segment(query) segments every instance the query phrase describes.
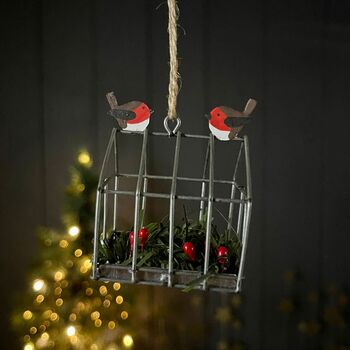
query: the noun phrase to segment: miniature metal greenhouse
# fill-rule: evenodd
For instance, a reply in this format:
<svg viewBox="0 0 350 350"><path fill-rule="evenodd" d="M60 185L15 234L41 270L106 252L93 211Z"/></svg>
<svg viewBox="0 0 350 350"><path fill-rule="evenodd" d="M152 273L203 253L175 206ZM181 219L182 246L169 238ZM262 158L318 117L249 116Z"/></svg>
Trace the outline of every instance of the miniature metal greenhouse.
<svg viewBox="0 0 350 350"><path fill-rule="evenodd" d="M146 129L144 132L131 132L114 128L111 134L101 169L97 192L94 237L93 271L91 276L95 279L127 283L155 285L184 288L197 279L201 281L193 288L204 290L211 290L229 292L237 292L241 290L245 264L252 205L251 173L250 168L249 148L247 136L237 138L227 143L230 147L234 144L237 151L232 153L233 171L229 179L218 179L214 177L216 163L223 161L215 155L214 148L218 142L213 135L197 135L185 134L179 131L171 132L151 132ZM105 238L109 229L118 227L118 202L121 196L130 196L134 199L133 222L134 232L138 232L140 225L140 212L146 208L147 199L152 198L163 199L168 206L169 226L168 262L166 268L154 267L138 267L138 250L137 239L132 243L132 258L129 265L115 264L106 262L101 263L99 259L99 247L101 239ZM178 200L187 201L198 204L199 217L206 220L205 229L205 244L201 269L197 271L174 269L174 241L175 205ZM208 275L210 247L215 203L220 203L227 208L227 218L225 224L232 234L236 234L241 244L237 273L217 273L201 280L201 277ZM181 145L183 138L193 142L201 140L207 144L207 151L203 158L204 169L202 177L182 177L178 175ZM148 141L151 137L164 138L165 142L175 142L174 153L172 153L172 173L166 176L162 175L149 174L147 169ZM141 154L138 173L120 173L120 152L117 141L121 134L142 138ZM200 185L200 192L197 196L178 194L177 189L178 182L185 182L196 183ZM156 181L170 181L170 191L166 193L150 192L148 184L149 180ZM137 181L134 190L121 189L120 178L132 178ZM218 185L226 187L227 196L217 197L215 190ZM238 183L237 176L238 171L244 174L241 179L242 183ZM112 169L108 170L107 163L112 163Z"/></svg>

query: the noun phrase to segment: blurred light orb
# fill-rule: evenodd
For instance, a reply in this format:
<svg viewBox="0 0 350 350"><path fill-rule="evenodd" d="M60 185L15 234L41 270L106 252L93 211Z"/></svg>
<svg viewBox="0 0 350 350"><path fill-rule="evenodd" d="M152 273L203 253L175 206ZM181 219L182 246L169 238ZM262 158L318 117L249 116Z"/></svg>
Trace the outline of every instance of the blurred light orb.
<svg viewBox="0 0 350 350"><path fill-rule="evenodd" d="M30 310L26 310L23 314L23 318L26 320L30 320L31 319L33 315L31 311Z"/></svg>
<svg viewBox="0 0 350 350"><path fill-rule="evenodd" d="M81 151L78 156L78 161L80 164L88 166L91 165L91 158L90 154L86 151Z"/></svg>
<svg viewBox="0 0 350 350"><path fill-rule="evenodd" d="M35 349L33 343L28 343L24 346L23 350L34 350Z"/></svg>
<svg viewBox="0 0 350 350"><path fill-rule="evenodd" d="M123 339L123 343L125 347L132 347L134 342L133 343L133 339L131 335L127 334L125 335L124 335Z"/></svg>
<svg viewBox="0 0 350 350"><path fill-rule="evenodd" d="M69 336L70 337L75 335L76 331L75 327L73 326L69 326L66 328L66 332L67 336Z"/></svg>
<svg viewBox="0 0 350 350"><path fill-rule="evenodd" d="M125 320L128 318L128 312L124 311L122 311L121 313L121 317L124 321Z"/></svg>
<svg viewBox="0 0 350 350"><path fill-rule="evenodd" d="M44 289L45 287L45 282L41 279L35 279L33 283L33 290L37 292L38 292Z"/></svg>
<svg viewBox="0 0 350 350"><path fill-rule="evenodd" d="M78 226L74 225L70 227L69 226L68 233L69 235L74 238L77 237L80 233L80 228Z"/></svg>

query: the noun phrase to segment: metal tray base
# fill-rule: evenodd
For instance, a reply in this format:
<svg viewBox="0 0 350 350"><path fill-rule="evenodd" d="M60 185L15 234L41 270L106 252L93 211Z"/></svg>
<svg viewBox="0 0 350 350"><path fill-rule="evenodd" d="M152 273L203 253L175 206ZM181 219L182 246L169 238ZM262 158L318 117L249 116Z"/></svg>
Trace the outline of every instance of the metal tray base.
<svg viewBox="0 0 350 350"><path fill-rule="evenodd" d="M130 267L113 264L102 264L98 266L96 279L107 281L115 281L123 283L128 283L161 286L167 286L168 282L168 269L152 268L148 267L144 268L139 268L135 273L135 278L133 281L133 275ZM201 283L194 287L193 289L227 292L229 293L236 292L237 276L233 274L222 274L212 276L207 279L205 284ZM185 288L190 283L201 276L201 272L196 271L178 270L173 272L173 287L180 288Z"/></svg>

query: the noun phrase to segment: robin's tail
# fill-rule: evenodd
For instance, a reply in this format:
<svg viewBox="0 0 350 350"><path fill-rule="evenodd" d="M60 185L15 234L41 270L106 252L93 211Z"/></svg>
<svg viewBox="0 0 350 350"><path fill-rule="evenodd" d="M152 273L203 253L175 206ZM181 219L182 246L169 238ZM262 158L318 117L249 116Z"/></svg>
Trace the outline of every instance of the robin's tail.
<svg viewBox="0 0 350 350"><path fill-rule="evenodd" d="M257 101L253 99L249 99L247 103L243 112L246 115L250 115L253 111L255 108L257 104Z"/></svg>

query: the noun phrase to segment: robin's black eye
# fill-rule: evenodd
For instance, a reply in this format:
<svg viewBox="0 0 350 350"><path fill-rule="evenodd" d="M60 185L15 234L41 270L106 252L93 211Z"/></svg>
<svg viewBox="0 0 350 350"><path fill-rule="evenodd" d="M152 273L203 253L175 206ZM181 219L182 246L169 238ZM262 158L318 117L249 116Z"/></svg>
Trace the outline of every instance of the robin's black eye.
<svg viewBox="0 0 350 350"><path fill-rule="evenodd" d="M142 109L145 109L145 106L142 106Z"/></svg>
<svg viewBox="0 0 350 350"><path fill-rule="evenodd" d="M220 115L220 113L217 113L218 118Z"/></svg>

